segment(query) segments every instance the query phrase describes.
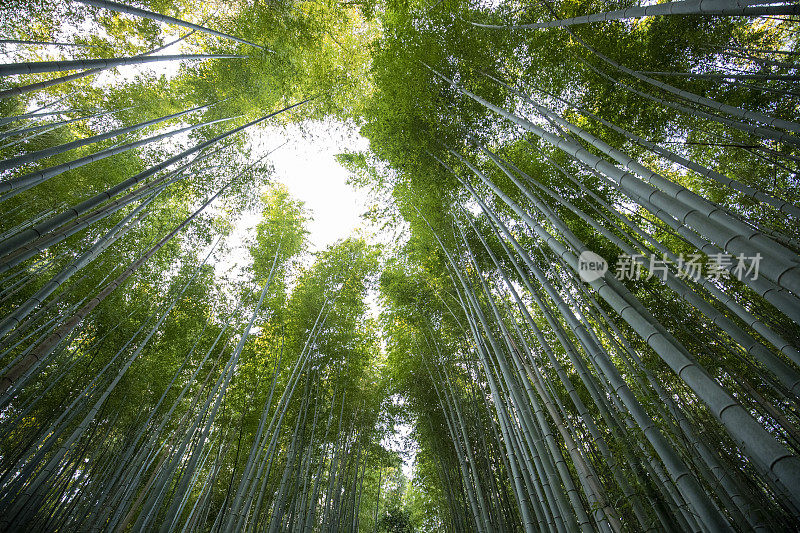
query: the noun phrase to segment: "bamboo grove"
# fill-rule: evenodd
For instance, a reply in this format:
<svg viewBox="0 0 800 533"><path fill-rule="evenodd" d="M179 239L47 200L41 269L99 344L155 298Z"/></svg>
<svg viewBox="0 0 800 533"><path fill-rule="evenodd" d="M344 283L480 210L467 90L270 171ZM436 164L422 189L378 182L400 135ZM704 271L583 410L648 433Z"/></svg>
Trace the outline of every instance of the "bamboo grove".
<svg viewBox="0 0 800 533"><path fill-rule="evenodd" d="M783 0L705 0L597 2L329 1L230 2L66 0L12 3L2 7L0 97L0 531L794 531L800 522L800 240L798 45L800 6ZM370 150L341 153L337 160L376 201L364 218L392 238L381 246L362 236L346 236L325 250L309 253L308 211L273 178L270 148L252 142L262 131L326 120L357 124ZM402 473L403 454L388 441L404 425L416 449L411 480ZM240 213L258 211L259 225L242 238Z"/></svg>

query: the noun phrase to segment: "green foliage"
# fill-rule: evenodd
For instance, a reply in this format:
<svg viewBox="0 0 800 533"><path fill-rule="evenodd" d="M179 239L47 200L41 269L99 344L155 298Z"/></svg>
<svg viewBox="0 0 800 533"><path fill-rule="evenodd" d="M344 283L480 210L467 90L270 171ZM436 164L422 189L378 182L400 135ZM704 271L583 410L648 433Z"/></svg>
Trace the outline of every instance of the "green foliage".
<svg viewBox="0 0 800 533"><path fill-rule="evenodd" d="M0 197L2 239L63 212L58 243L37 228L30 246L37 254L2 273L1 316L31 304L32 312L2 339L2 376L28 363L0 407L0 510L11 510L0 529L74 530L178 528L189 530L298 529L307 516L318 529L400 532L471 531L487 515L483 530L520 530L524 504L546 513L571 505L603 529L713 529L697 511L696 494L709 495L709 508L737 526L781 530L796 521L789 492L762 470L778 464L759 465L722 416L685 377L707 376L790 455L800 449L794 384L800 328L778 303L796 300L781 278L796 272L798 246L794 216L711 180L632 140L638 136L764 193L798 204L796 135L765 140L766 121L751 113L735 124L727 108L708 111L690 95L796 123L799 99L787 82L797 73L797 22L775 18L668 16L529 31L485 29L471 23L522 24L627 7L635 2L557 1L530 4L467 2L289 0L198 4L187 0L142 0L131 3L263 44L264 49L73 2L10 2L0 10L6 39L71 42L74 48L15 45L8 61L134 56L184 36L173 52L238 54L246 57L175 64L166 73L109 71L0 101L0 116L13 117L41 108L59 113L1 124L0 158L8 159L200 106L193 114L3 171L11 179L194 123L227 120L64 172L11 198ZM304 104L270 119L272 125L326 118L355 122L370 144L369 151L339 154L337 160L374 199L365 217L400 236L384 247L352 235L313 255L308 250L310 212L282 185L273 183L270 163L251 152L249 131L213 144L157 197L127 233L41 302L36 294L139 204L141 198L111 213L112 200L132 192L149 194L174 166L159 168L165 160L251 120L306 99ZM714 203L717 221L731 213L755 232L746 245L770 237L786 249L787 272L757 288L728 277L677 291L651 276L596 290L583 283L563 260L585 246L615 264L629 249L687 254L714 251L713 226L696 223L696 208L673 223L663 207L652 208L599 171L496 114L467 91L642 177L624 176L645 192L648 180L691 207L695 194ZM225 192L67 331L48 354L29 355L38 345L224 186ZM151 168L159 171L89 211L78 213L81 203ZM612 65L614 61L690 92L678 98ZM0 90L53 78L60 73L0 79ZM258 212L256 229L238 243L239 216ZM535 493L542 483L566 494L561 504ZM244 263L236 280L217 272L232 259ZM630 316L643 310L652 329L642 336ZM389 444L399 428L409 428L412 446ZM488 157L485 148L512 165L514 179ZM726 80L671 74L733 72ZM602 299L609 291L623 296L624 310ZM688 354L693 362L676 371L673 360ZM676 453L666 460L655 433ZM707 310L679 298L696 294ZM624 154L603 151L591 135ZM696 479L700 492L685 491L688 478ZM551 111L538 112L518 92ZM402 472L413 456L413 479ZM72 212L85 227L72 231ZM736 70L764 78L736 78ZM650 170L672 183L653 181Z"/></svg>
<svg viewBox="0 0 800 533"><path fill-rule="evenodd" d="M412 525L409 512L397 507L392 507L387 510L386 514L382 517L378 523L379 531L390 533L414 533L415 529Z"/></svg>

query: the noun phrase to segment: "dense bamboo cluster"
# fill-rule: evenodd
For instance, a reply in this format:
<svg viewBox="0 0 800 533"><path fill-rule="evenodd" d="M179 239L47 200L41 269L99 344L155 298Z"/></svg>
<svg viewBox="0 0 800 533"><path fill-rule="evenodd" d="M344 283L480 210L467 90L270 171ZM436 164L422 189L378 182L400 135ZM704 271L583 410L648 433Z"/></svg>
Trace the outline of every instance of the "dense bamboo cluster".
<svg viewBox="0 0 800 533"><path fill-rule="evenodd" d="M0 44L31 47L0 67L0 444L0 531L409 531L412 523L423 531L791 531L800 521L800 195L797 178L800 139L796 5L781 1L688 0L649 5L614 2L605 10L545 0L532 6L509 2L491 10L465 2L330 6L302 1L195 15L98 0L82 0L54 8L65 24L91 16L111 36L67 43L20 30ZM304 265L308 213L270 178L269 153L250 153L249 139L260 126L332 116L359 120L372 151L339 156L359 183L390 199L374 217L401 229L405 237L382 250L358 238L343 239ZM217 271L236 247L236 215L256 205L263 218L245 244L247 264L236 279ZM345 72L365 69L355 51L366 47L352 21L375 17L383 27L370 50L369 94ZM418 448L411 482L400 474L401 457L385 443L398 419L410 427ZM180 64L173 79L152 75L104 86L95 80L119 67L159 62ZM370 317L366 297L379 284L380 319ZM160 27L192 30L166 43Z"/></svg>
<svg viewBox="0 0 800 533"><path fill-rule="evenodd" d="M362 298L375 256L361 241L345 241L296 278L291 296L286 287L296 256L304 249L305 215L280 187L270 191L257 239L250 246L252 283L217 284L212 264L226 246L224 233L216 237L210 207L223 208L222 221L239 205L247 187L257 188L269 175L264 153L247 163L241 133L308 103L306 97L243 121L219 100L142 119L143 103L91 112L63 108L65 96L46 99L44 106L3 119L6 156L2 163L3 275L2 465L0 531L355 530L361 520L376 525L380 494L362 484L396 462L376 444L380 397L370 364L377 353L370 330L354 328L365 319ZM191 28L190 34L132 57L23 62L2 65L1 76L87 69L78 73L4 87L2 97L11 98L52 88L62 89L114 67L157 61L242 59L244 54L152 54L178 44L197 31L264 51L265 47L200 25L113 2L85 2L90 5ZM83 190L72 190L55 205L38 212L50 195L105 160L122 167ZM94 120L94 132L53 144L53 133ZM183 247L205 248L202 261Z"/></svg>
<svg viewBox="0 0 800 533"><path fill-rule="evenodd" d="M788 116L735 105L712 95L708 85L673 85L677 72L628 67L591 45L592 28L572 31L572 25L692 11L700 2L671 2L573 18L560 17L544 2L551 21L523 24L524 16L503 9L504 24L477 22L481 14L462 13L462 20L484 32L514 32L509 48L524 55L494 57L458 48L459 37L445 33L448 16L430 17L429 27L414 34L417 41L448 35L435 51L416 51L416 75L431 78L434 94L409 110L413 118L376 119L374 123L418 123L421 140L413 141L415 164L393 150L394 141L381 132L379 154L401 169L394 180L395 194L418 242L407 249L410 257L395 274L396 357L421 358L437 396L418 389L419 413L448 434L447 441L429 444L432 457L449 448L453 464L439 463L440 482L447 487L453 529L551 531L791 530L798 524L800 464L798 441L798 286L792 279L800 273L796 169L797 102L787 84L796 68L791 63L763 60L746 50L759 73L735 71L711 75L686 73L693 79L719 79L761 92L763 80L781 80L769 89L775 102L787 102ZM584 76L607 83L649 113L678 112L659 132L640 133L634 120L604 113L594 94L575 83ZM542 46L570 45L558 68L573 76L559 91L554 72L528 69L526 38ZM776 171L788 184L786 189L759 188L747 173ZM788 13L797 6L760 6L719 2L719 15L775 8ZM704 153L692 152L686 137L709 137ZM561 28L551 43L532 35L547 28ZM605 261L604 271L585 271L587 259ZM727 153L726 167L717 166L709 152ZM440 194L425 187L433 180L449 185ZM441 415L423 414L430 401L437 402ZM693 256L702 263L703 274L690 270ZM420 290L438 297L414 298L407 293ZM676 130L677 144L665 144L669 130ZM748 171L737 172L737 164L752 158ZM790 48L795 39L791 31L783 37ZM787 72L764 74L775 65ZM516 519L509 524L508 509L516 510Z"/></svg>

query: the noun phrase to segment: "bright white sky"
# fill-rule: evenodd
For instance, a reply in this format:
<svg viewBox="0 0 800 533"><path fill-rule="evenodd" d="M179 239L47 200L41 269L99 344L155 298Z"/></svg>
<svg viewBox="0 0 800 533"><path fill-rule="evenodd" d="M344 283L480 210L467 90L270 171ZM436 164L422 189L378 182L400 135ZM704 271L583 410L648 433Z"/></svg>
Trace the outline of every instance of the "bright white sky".
<svg viewBox="0 0 800 533"><path fill-rule="evenodd" d="M368 149L368 141L360 136L353 125L330 121L307 123L304 136L300 127L293 125L282 128L269 128L254 132L254 147L259 147L254 156L274 148L288 141L286 145L271 154L268 159L275 167L274 179L286 185L292 196L304 202L313 218L308 227L311 251L318 251L351 234L361 223L360 215L366 211L366 195L347 184L348 172L335 161L335 155L347 151L362 151Z"/></svg>
<svg viewBox="0 0 800 533"><path fill-rule="evenodd" d="M310 265L313 261L313 254L357 232L367 237L373 232L365 229L360 216L367 210L367 194L347 184L349 173L335 159L336 154L367 149L368 141L359 135L355 125L326 120L283 126L272 126L250 130L250 139L253 159L259 158L265 153L275 150L265 161L274 166L273 182L283 183L295 199L302 201L311 219L308 224L308 253L303 259L303 264ZM254 228L261 220L260 207L253 212L244 213L234 224L235 228L225 243L233 249L216 264L219 276L230 269L235 277L238 268L248 263L247 241L255 238Z"/></svg>

